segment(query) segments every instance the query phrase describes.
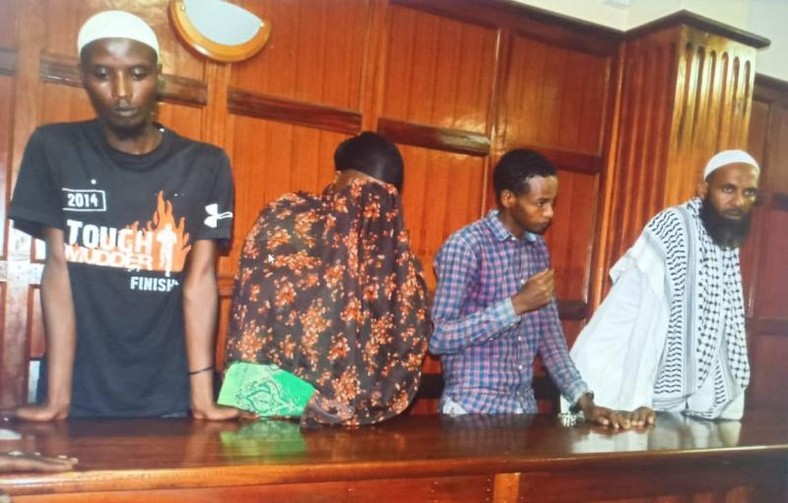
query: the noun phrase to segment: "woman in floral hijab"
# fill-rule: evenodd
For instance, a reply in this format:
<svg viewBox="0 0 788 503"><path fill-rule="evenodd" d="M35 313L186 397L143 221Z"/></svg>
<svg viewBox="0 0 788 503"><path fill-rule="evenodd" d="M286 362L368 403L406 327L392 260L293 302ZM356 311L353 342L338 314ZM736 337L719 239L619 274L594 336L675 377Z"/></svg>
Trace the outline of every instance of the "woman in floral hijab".
<svg viewBox="0 0 788 503"><path fill-rule="evenodd" d="M431 329L427 309L425 285L420 264L411 251L402 218L399 192L403 177L403 160L395 144L379 135L367 131L340 144L335 153L337 179L320 196L303 192L284 195L264 209L245 241L233 298L234 302L228 336L228 362L239 361L273 365L286 379L255 378L255 390L246 387L246 396L255 396L257 412L264 416L272 398L286 400L298 386L290 386L293 375L315 388L301 417L302 427L323 424L363 425L384 421L404 411L415 395L421 378L421 367Z"/></svg>

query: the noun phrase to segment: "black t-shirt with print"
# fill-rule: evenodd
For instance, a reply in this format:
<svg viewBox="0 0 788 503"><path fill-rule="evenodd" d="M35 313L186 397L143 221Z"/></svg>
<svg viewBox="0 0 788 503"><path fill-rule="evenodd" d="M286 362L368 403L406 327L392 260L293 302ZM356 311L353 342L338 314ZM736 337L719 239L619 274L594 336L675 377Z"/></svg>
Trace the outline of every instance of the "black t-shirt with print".
<svg viewBox="0 0 788 503"><path fill-rule="evenodd" d="M74 369L71 416L157 416L183 413L189 410L189 383L185 348L182 295L183 267L193 242L203 239L226 241L231 237L233 193L232 176L227 155L217 147L187 139L163 127L164 140L151 154L129 155L110 148L104 137L98 120L44 126L34 131L25 150L10 214L17 228L39 238L44 227L63 229L77 324L77 348Z"/></svg>

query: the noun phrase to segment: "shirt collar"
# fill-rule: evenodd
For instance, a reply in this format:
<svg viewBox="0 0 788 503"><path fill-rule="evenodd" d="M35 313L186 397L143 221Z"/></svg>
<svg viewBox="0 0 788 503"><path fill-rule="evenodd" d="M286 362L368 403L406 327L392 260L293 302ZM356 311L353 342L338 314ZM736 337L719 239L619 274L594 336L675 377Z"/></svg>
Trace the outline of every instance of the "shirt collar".
<svg viewBox="0 0 788 503"><path fill-rule="evenodd" d="M498 217L500 210L494 209L489 211L485 217L485 220L488 226L497 240L502 241L509 239L518 240L518 238L511 233L504 225ZM524 231L521 241L528 243L534 243L538 238L536 234L526 231Z"/></svg>

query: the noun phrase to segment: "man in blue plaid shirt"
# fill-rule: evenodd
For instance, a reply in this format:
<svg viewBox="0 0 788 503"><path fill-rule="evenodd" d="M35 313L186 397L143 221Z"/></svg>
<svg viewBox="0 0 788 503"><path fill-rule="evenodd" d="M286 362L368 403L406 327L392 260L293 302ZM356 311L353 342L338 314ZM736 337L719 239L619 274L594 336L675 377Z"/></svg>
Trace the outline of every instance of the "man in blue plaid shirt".
<svg viewBox="0 0 788 503"><path fill-rule="evenodd" d="M538 351L554 381L566 399L584 413L586 419L617 428L629 428L629 421L608 409L594 405L593 395L571 361L558 315L554 294L554 273L550 266L549 252L541 235L551 223L558 184L555 167L543 156L533 150L517 149L504 154L494 169L493 180L498 207L483 218L455 232L442 247L435 260L438 283L432 312L435 328L429 347L432 353L441 356L445 383L440 409L444 414L487 413L537 413L537 407L532 387L533 363Z"/></svg>

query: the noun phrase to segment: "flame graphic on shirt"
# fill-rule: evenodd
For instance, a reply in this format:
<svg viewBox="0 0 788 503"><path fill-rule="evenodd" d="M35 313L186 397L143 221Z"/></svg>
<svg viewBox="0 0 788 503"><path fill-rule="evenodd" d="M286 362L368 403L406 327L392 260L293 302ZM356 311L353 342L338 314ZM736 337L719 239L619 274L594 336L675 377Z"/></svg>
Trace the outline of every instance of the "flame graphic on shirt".
<svg viewBox="0 0 788 503"><path fill-rule="evenodd" d="M185 217L181 217L177 222L172 207L172 203L165 199L163 192L159 192L157 200L157 207L151 219L146 225L144 233L153 233L154 250L153 255L154 270L164 271L169 275L170 271L178 272L182 270L185 264L186 258L191 247L189 243L189 235L186 231ZM137 226L138 222L135 222L132 227Z"/></svg>
<svg viewBox="0 0 788 503"><path fill-rule="evenodd" d="M164 272L169 278L171 272L179 272L183 270L191 244L184 217L176 218L171 201L165 200L163 191L158 193L156 207L150 220L142 225L136 221L122 229L94 225L71 219L67 219L66 257L69 261L109 267L124 268L128 270Z"/></svg>

